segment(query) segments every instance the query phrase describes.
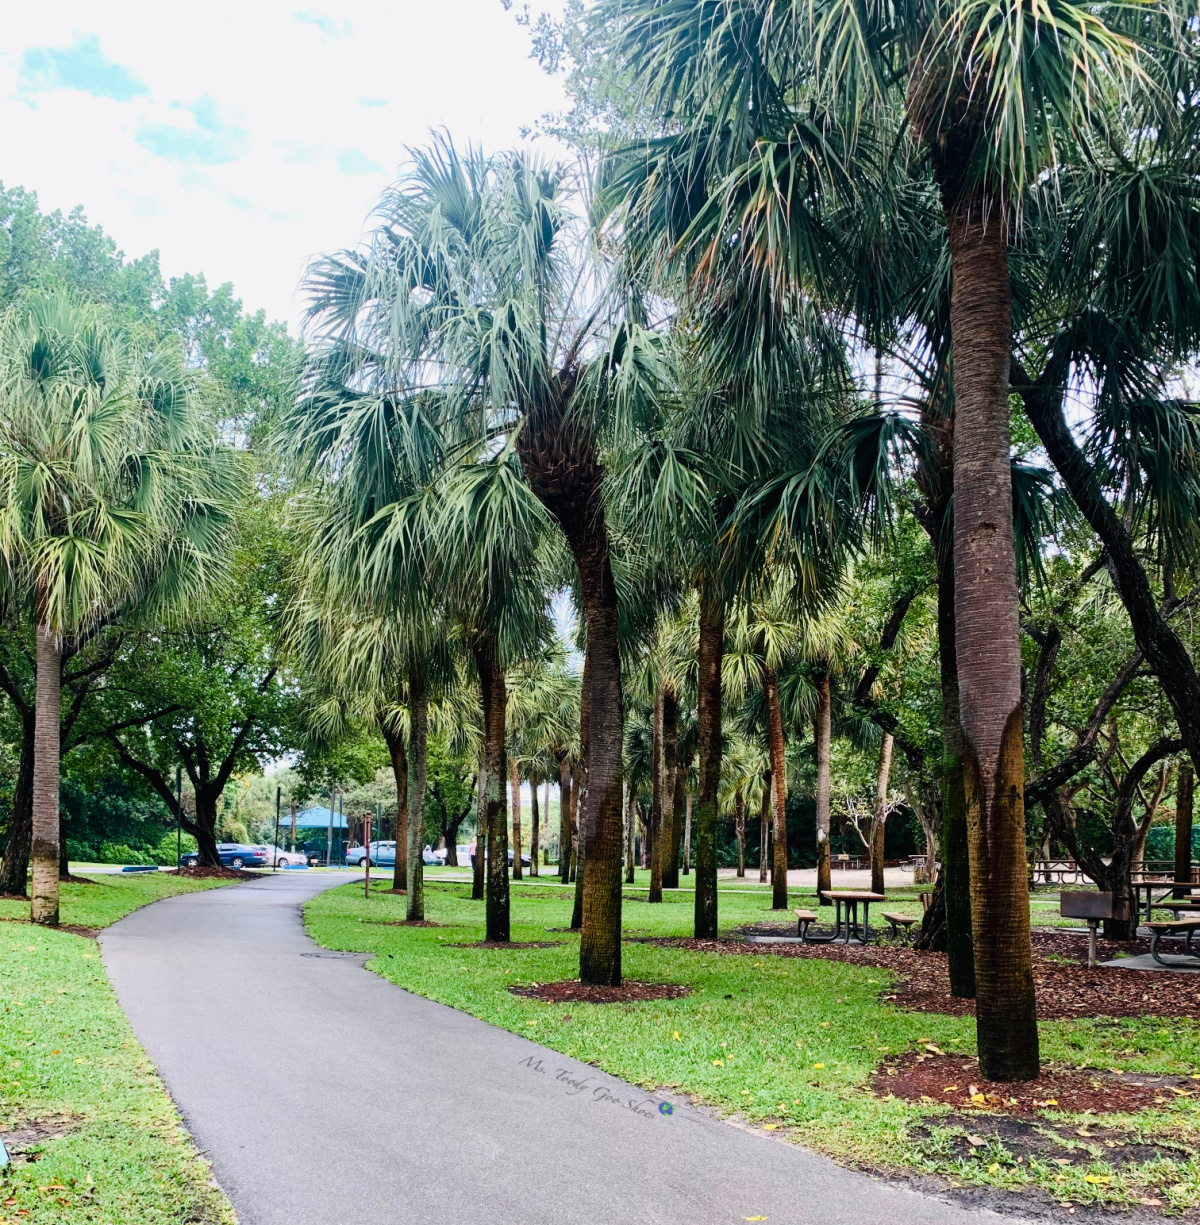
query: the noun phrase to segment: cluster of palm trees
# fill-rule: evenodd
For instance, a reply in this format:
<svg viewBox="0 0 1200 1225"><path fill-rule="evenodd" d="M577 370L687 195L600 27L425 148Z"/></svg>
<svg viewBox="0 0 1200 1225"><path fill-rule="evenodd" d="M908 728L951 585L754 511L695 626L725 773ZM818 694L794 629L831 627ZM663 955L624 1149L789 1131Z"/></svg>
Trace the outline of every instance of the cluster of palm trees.
<svg viewBox="0 0 1200 1225"><path fill-rule="evenodd" d="M813 720L820 866L828 876L831 686L848 685L848 706L879 735L882 821L893 744L942 838L943 875L927 937L946 941L955 990L975 996L984 1076L1021 1080L1039 1068L1026 875L1020 586L1037 566L1056 499L1066 491L1097 536L1147 662L1161 679L1189 753L1200 756L1200 680L1147 578L1150 551L1181 568L1194 553L1197 419L1170 390L1170 373L1194 354L1200 324L1196 21L1181 7L933 0L905 8L825 0L783 7L760 0L603 0L584 16L628 102L621 143L609 142L595 173L569 172L521 152L490 156L435 138L382 201L369 244L319 261L309 273L311 366L285 442L305 483L298 510L309 536L305 617L345 645L328 679L335 700L366 693L381 725L409 720L409 830L417 830L427 712L471 673L479 695L481 840L486 841L487 938L508 939L508 754L547 755L573 777L582 980L621 981L621 892L641 746L651 763L652 898L677 867L682 786L695 759L695 935L717 934L716 841L726 746L743 771L731 808L757 802L773 823L775 904L786 905L786 722ZM934 561L942 706L933 757L898 717L881 678L919 584L902 592L880 635L849 671L840 617L859 557L890 548L906 521L921 525ZM550 595L566 588L575 597L582 659L577 718L567 699L520 750L507 720L510 687L549 665ZM1056 473L1013 461L1009 444L1016 396ZM409 917L421 917L420 859L408 854ZM1068 425L1069 398L1092 415L1089 436ZM861 374L874 355L874 394Z"/></svg>

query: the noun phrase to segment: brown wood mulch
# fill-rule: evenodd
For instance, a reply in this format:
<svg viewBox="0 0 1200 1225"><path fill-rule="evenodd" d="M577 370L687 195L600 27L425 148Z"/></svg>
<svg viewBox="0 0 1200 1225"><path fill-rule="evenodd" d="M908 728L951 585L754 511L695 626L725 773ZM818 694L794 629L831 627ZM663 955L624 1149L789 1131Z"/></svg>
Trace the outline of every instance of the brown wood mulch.
<svg viewBox="0 0 1200 1225"><path fill-rule="evenodd" d="M967 1110L1000 1112L1012 1116L1030 1116L1049 1109L1069 1113L1127 1113L1200 1096L1200 1077L1139 1074L1044 1063L1038 1080L1015 1083L991 1083L980 1078L978 1058L942 1054L930 1043L924 1053L909 1052L880 1066L872 1082L872 1090L881 1095L889 1094L910 1101L943 1102Z"/></svg>
<svg viewBox="0 0 1200 1225"><path fill-rule="evenodd" d="M165 874L181 875L187 879L254 879L241 870L233 869L222 866L218 867L199 865L193 867L165 869Z"/></svg>
<svg viewBox="0 0 1200 1225"><path fill-rule="evenodd" d="M1040 1020L1097 1017L1125 1017L1152 1016L1200 1018L1200 972L1142 972L1106 966L1087 967L1087 936L1059 931L1033 933L1033 967ZM683 938L649 938L639 943L732 955L773 956L832 960L891 970L902 976L899 985L883 992L881 997L909 1010L963 1015L974 1014L974 1001L951 996L945 953L922 952L903 945L765 944L736 939L698 940ZM1099 941L1098 959L1114 959L1119 950L1135 955L1148 951L1148 941L1115 942Z"/></svg>
<svg viewBox="0 0 1200 1225"><path fill-rule="evenodd" d="M52 930L63 931L86 938L97 939L101 929L87 926L72 924L60 924L52 928ZM33 925L31 919L26 917L10 916L0 916L0 922L4 922Z"/></svg>
<svg viewBox="0 0 1200 1225"><path fill-rule="evenodd" d="M565 1002L603 1004L641 1002L681 998L691 993L691 989L684 984L647 982L627 979L618 987L583 984L578 980L565 980L551 983L508 987L512 994L549 1003Z"/></svg>

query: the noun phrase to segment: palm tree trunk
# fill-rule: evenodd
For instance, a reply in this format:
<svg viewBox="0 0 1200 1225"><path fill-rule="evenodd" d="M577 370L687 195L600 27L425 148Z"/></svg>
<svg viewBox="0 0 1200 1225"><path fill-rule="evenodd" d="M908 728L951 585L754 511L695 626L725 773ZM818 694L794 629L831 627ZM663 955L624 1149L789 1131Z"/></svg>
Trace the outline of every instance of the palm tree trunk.
<svg viewBox="0 0 1200 1225"><path fill-rule="evenodd" d="M690 875L692 820L693 798L690 789L685 789L685 818L683 838L683 866L682 870L684 875Z"/></svg>
<svg viewBox="0 0 1200 1225"><path fill-rule="evenodd" d="M818 699L817 711L814 717L814 734L816 765L817 883L818 895L832 887L830 868L830 842L831 701L829 672L820 668L815 677ZM830 904L824 897L820 897L820 905Z"/></svg>
<svg viewBox="0 0 1200 1225"><path fill-rule="evenodd" d="M22 734L15 787L2 868L0 872L0 895L27 897L29 865L32 839L33 769L36 731L36 706L21 709Z"/></svg>
<svg viewBox="0 0 1200 1225"><path fill-rule="evenodd" d="M572 857L571 850L572 827L571 814L571 771L568 758L565 753L559 760L560 782L560 824L559 871L561 882L565 884L569 883Z"/></svg>
<svg viewBox="0 0 1200 1225"><path fill-rule="evenodd" d="M492 943L510 941L510 911L507 855L508 849L505 789L508 771L505 739L506 693L505 676L497 655L496 643L489 635L481 635L476 642L475 653L482 694L485 748L487 759L485 826L487 838L485 939Z"/></svg>
<svg viewBox="0 0 1200 1225"><path fill-rule="evenodd" d="M410 738L412 767L409 778L409 817L407 871L407 920L412 921L424 921L424 907L423 846L425 826L424 814L427 773L428 693L423 677L415 673L410 682Z"/></svg>
<svg viewBox="0 0 1200 1225"><path fill-rule="evenodd" d="M392 727L382 720L380 724L382 733L389 752L397 794L397 814L394 834L396 850L392 887L394 891L407 890L408 862L409 767L402 729Z"/></svg>
<svg viewBox="0 0 1200 1225"><path fill-rule="evenodd" d="M996 1082L1035 1079L1039 1069L1038 1036L1031 955L1023 796L1024 777L1018 592L1013 534L1008 397L1012 339L1007 220L1000 201L974 198L946 203L952 276L950 314L955 384L954 518L955 623L975 956L977 1033L981 1075Z"/></svg>
<svg viewBox="0 0 1200 1225"><path fill-rule="evenodd" d="M662 705L662 853L662 888L678 888L678 869L679 813L676 801L679 782L677 768L678 700L670 690L664 690Z"/></svg>
<svg viewBox="0 0 1200 1225"><path fill-rule="evenodd" d="M662 865L664 854L663 850L666 840L663 827L663 778L662 759L664 690L660 687L656 693L653 712L651 781L652 785L651 812L651 824L653 832L653 854L651 860L651 874L648 899L649 903L661 903L663 898L662 889Z"/></svg>
<svg viewBox="0 0 1200 1225"><path fill-rule="evenodd" d="M535 877L539 875L539 845L541 829L539 803L537 793L537 778L530 778L531 798L530 869L530 876Z"/></svg>
<svg viewBox="0 0 1200 1225"><path fill-rule="evenodd" d="M760 807L760 844L759 867L759 882L766 884L768 877L769 825L772 800L771 772L768 768L764 775L762 797Z"/></svg>
<svg viewBox="0 0 1200 1225"><path fill-rule="evenodd" d="M512 811L512 834L513 862L512 879L517 880L523 879L521 860L521 782L519 769L514 758L510 759L510 800Z"/></svg>
<svg viewBox="0 0 1200 1225"><path fill-rule="evenodd" d="M472 900L485 900L485 870L487 786L486 744L480 748L476 793L476 850L473 863L472 882Z"/></svg>
<svg viewBox="0 0 1200 1225"><path fill-rule="evenodd" d="M590 650L585 650L584 664L581 682L580 731L581 759L577 767L572 789L574 816L576 831L576 854L575 891L571 924L571 930L582 930L583 920L585 875L584 867L587 856L585 833L588 798L587 780L591 725L591 679Z"/></svg>
<svg viewBox="0 0 1200 1225"><path fill-rule="evenodd" d="M545 813L544 830L544 840L542 850L542 866L550 867L550 835L551 831L550 820L550 808L551 782L548 776L544 782L545 790L544 809Z"/></svg>
<svg viewBox="0 0 1200 1225"><path fill-rule="evenodd" d="M887 798L894 739L891 734L886 732L882 735L877 773L875 800L872 822L872 833L870 859L871 871L871 892L885 893L884 882L885 828L887 816Z"/></svg>
<svg viewBox="0 0 1200 1225"><path fill-rule="evenodd" d="M684 819L686 763L677 760L673 773L674 777L672 813L671 868L672 875L669 881L664 882L673 888L679 888L680 861L682 857L680 849L684 834L683 825Z"/></svg>
<svg viewBox="0 0 1200 1225"><path fill-rule="evenodd" d="M56 635L49 626L40 623L37 627L36 662L36 705L32 802L32 869L31 917L33 922L56 926L59 920L59 787L61 648Z"/></svg>
<svg viewBox="0 0 1200 1225"><path fill-rule="evenodd" d="M636 811L636 800L633 792L626 783L626 818L627 822L626 835L627 842L626 855L625 883L632 885L635 881L635 851L637 818Z"/></svg>
<svg viewBox="0 0 1200 1225"><path fill-rule="evenodd" d="M716 835L718 816L718 790L721 771L722 743L721 711L722 705L722 686L721 675L725 613L724 602L709 583L701 582L700 589L698 667L698 709L699 793L697 813L697 837L694 927L694 938L715 939L718 934L718 913Z"/></svg>
<svg viewBox="0 0 1200 1225"><path fill-rule="evenodd" d="M745 813L746 807L743 793L740 788L735 793L734 819L737 850L737 866L736 877L745 878Z"/></svg>
<svg viewBox="0 0 1200 1225"><path fill-rule="evenodd" d="M777 675L774 668L767 666L764 670L764 694L766 702L772 782L772 802L774 833L774 850L772 879L773 909L788 909L788 877L786 817L786 778L785 745L780 705Z"/></svg>

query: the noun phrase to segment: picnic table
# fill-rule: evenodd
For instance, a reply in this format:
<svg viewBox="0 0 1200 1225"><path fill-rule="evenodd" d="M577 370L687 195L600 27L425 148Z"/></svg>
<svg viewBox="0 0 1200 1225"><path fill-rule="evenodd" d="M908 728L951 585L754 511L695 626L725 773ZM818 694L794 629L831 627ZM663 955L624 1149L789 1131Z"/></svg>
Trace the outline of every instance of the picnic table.
<svg viewBox="0 0 1200 1225"><path fill-rule="evenodd" d="M1142 880L1132 881L1137 910L1143 909L1140 899L1141 892L1145 891L1144 922L1150 923L1153 908L1175 910L1183 907L1190 901L1198 900L1193 891L1194 887L1192 882L1176 882L1162 879L1154 880ZM1155 900L1153 894L1155 890L1163 891L1161 897ZM1177 892L1183 892L1183 898L1175 896ZM1181 905L1171 905L1172 901Z"/></svg>
<svg viewBox="0 0 1200 1225"><path fill-rule="evenodd" d="M887 900L885 895L867 890L823 890L819 895L833 902L835 906L835 929L830 937L806 937L811 942L832 942L837 940L842 932L842 908L844 903L846 909L844 943L849 944L853 932L855 940L865 945L869 939L869 907L871 902ZM858 904L863 903L863 921L860 929L858 922Z"/></svg>

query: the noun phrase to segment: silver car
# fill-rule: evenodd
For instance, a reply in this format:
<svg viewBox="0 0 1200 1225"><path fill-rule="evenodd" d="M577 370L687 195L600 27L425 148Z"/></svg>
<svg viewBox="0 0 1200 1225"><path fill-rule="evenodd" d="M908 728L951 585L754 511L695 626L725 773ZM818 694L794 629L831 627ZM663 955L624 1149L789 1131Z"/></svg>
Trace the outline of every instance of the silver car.
<svg viewBox="0 0 1200 1225"><path fill-rule="evenodd" d="M280 868L308 866L308 855L302 851L289 851L282 847L261 845L254 848L265 856L268 864Z"/></svg>

